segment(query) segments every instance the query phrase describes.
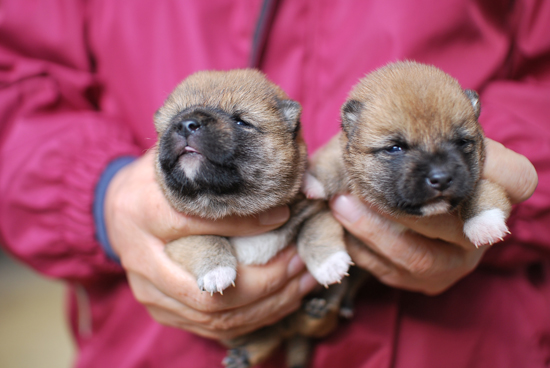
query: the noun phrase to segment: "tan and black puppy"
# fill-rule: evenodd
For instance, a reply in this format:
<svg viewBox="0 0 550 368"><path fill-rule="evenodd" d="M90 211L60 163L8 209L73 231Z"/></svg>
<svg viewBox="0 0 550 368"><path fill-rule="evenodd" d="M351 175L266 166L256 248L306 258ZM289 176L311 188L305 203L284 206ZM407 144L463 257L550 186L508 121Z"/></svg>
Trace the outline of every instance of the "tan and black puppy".
<svg viewBox="0 0 550 368"><path fill-rule="evenodd" d="M157 178L170 203L180 212L211 219L232 215L253 215L273 207L294 202L298 193L306 162L306 147L300 133L300 120L301 106L291 99L278 87L269 81L259 72L252 70L234 70L229 72L209 71L195 73L178 85L155 115L155 124L158 135ZM191 236L168 243L165 249L169 256L194 275L201 289L210 292L221 292L235 281L236 273L236 251L227 238L214 236ZM265 263L281 249L267 249L273 244L261 244L254 248L248 256L247 263Z"/></svg>
<svg viewBox="0 0 550 368"><path fill-rule="evenodd" d="M165 249L169 257L195 276L200 289L211 293L220 292L235 282L237 262L248 264L264 264L292 241L297 239L299 251L307 266L320 283L326 285L341 281L347 271L351 260L346 252L342 229L334 219L321 219L318 227L308 226L302 237L299 232L304 222L319 212L327 209L325 202L308 200L299 190L306 167L307 153L300 129L301 106L259 72L251 69L226 71L206 71L193 74L178 85L155 115L155 124L158 136L156 168L158 180L168 200L175 209L183 213L214 219L230 215L253 215L273 207L286 204L290 205L291 215L289 221L280 228L265 234L247 237L189 236L170 242ZM344 294L335 292L316 299L306 311L289 317L284 321L293 321L290 327L282 322L261 331L262 339L256 339L256 333L225 344L237 349L224 361L227 367L246 367L263 361L286 339L301 333L318 336L331 328L338 301ZM308 354L301 352L290 352L293 359L305 361Z"/></svg>
<svg viewBox="0 0 550 368"><path fill-rule="evenodd" d="M503 238L508 231L505 222L512 207L502 187L481 178L485 155L483 130L477 120L480 113L480 102L477 93L471 90L463 90L456 80L436 67L410 62L397 62L381 68L369 74L355 86L341 110L343 132L314 156L314 168L307 180L313 197L326 197L348 190L380 210L391 215L431 216L456 210L464 223L464 234L476 246L491 244Z"/></svg>

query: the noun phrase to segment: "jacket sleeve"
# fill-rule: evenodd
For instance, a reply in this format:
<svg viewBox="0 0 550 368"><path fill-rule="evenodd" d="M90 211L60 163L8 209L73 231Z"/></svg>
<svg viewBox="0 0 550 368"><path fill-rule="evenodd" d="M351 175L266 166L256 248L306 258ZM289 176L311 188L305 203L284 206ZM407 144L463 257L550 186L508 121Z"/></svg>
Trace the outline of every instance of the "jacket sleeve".
<svg viewBox="0 0 550 368"><path fill-rule="evenodd" d="M542 258L550 259L550 36L550 2L543 0L516 1L516 8L513 12L515 19L511 27L511 39L508 70L506 78L496 79L481 90L482 110L480 120L488 137L500 142L509 148L526 156L534 165L538 173L539 183L534 195L527 201L516 206L508 222L512 234L501 244L494 246L485 257L484 263L508 267L529 262L539 262Z"/></svg>
<svg viewBox="0 0 550 368"><path fill-rule="evenodd" d="M129 129L122 121L105 115L97 107L102 88L94 78L93 63L86 45L85 2L52 0L34 3L32 12L23 1L6 1L1 4L0 46L0 243L12 254L37 270L49 276L82 281L106 274L122 272L120 266L108 258L96 239L92 210L95 186L105 167L117 157L140 154Z"/></svg>

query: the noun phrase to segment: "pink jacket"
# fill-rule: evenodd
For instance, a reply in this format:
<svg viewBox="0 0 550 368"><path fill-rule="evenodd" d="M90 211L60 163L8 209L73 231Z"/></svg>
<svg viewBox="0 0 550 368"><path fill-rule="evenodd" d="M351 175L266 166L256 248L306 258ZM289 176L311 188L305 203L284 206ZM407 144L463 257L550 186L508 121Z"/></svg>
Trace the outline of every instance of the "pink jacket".
<svg viewBox="0 0 550 368"><path fill-rule="evenodd" d="M375 0L286 0L260 17L262 3L250 0L169 1L45 0L29 4L21 0L3 0L0 7L0 242L15 256L47 276L64 279L71 286L70 309L71 324L79 349L76 367L218 367L225 351L219 344L152 321L144 307L134 300L120 267L106 257L96 238L91 209L95 184L108 163L119 156L140 154L155 143L152 115L175 85L189 74L200 69L226 69L247 67L252 53L259 67L303 106L303 128L311 152L339 131L339 108L352 86L366 73L392 60L411 59L436 65L457 78L464 87L479 90L483 103L481 119L488 136L527 156L538 169L539 187L531 199L515 207L509 225L513 234L488 252L479 268L442 295L432 297L373 285L361 294L356 318L317 344L312 367L403 368L456 367L543 367L550 364L550 79L550 2L545 0L425 0L403 1ZM276 357L264 367L280 367L281 359ZM252 41L256 27L260 32L253 50ZM91 331L86 330L86 318L91 318Z"/></svg>

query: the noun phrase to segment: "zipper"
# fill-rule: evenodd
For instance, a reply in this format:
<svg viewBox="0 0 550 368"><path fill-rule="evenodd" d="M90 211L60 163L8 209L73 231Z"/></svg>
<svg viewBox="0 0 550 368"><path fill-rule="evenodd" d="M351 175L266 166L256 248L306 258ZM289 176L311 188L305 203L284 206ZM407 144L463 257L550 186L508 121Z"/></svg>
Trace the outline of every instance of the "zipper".
<svg viewBox="0 0 550 368"><path fill-rule="evenodd" d="M253 35L251 52L248 66L252 68L261 69L261 65L264 52L266 48L268 36L269 36L278 6L280 1L278 0L264 0L262 6L258 20L256 24L254 35Z"/></svg>

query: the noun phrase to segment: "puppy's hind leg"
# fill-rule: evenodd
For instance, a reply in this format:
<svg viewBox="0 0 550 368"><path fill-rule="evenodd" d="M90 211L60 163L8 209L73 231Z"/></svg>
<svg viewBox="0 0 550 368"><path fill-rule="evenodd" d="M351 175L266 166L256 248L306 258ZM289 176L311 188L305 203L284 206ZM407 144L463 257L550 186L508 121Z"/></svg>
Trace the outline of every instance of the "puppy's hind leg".
<svg viewBox="0 0 550 368"><path fill-rule="evenodd" d="M344 239L344 231L342 225L336 221L329 210L326 209L309 218L304 224L298 235L297 245L299 254L316 280L321 284L327 286L334 283L340 282L343 277L347 275L347 271L352 263L351 259L346 250Z"/></svg>
<svg viewBox="0 0 550 368"><path fill-rule="evenodd" d="M293 323L290 323L292 316L289 316L273 325L267 326L255 331L235 339L224 341L224 344L230 348L227 352L227 356L223 359L222 364L227 368L247 368L255 366L263 362L270 357L275 350L281 345L284 339L293 334Z"/></svg>
<svg viewBox="0 0 550 368"><path fill-rule="evenodd" d="M371 276L368 272L356 266L352 266L349 271L350 276L347 278L348 282L348 286L342 298L339 312L340 316L347 319L351 319L354 314L354 302L355 298L359 291L361 287Z"/></svg>
<svg viewBox="0 0 550 368"><path fill-rule="evenodd" d="M288 368L307 368L309 363L312 347L312 342L310 338L303 336L299 335L295 335L288 339L286 343L286 362Z"/></svg>
<svg viewBox="0 0 550 368"><path fill-rule="evenodd" d="M237 262L231 245L226 238L217 236L189 236L171 242L166 245L165 250L169 257L189 272L193 274L197 280L198 287L202 290L212 293L218 292L222 293L230 285L235 283Z"/></svg>

